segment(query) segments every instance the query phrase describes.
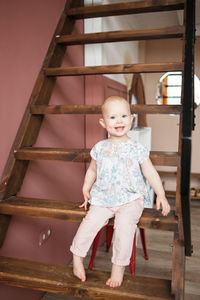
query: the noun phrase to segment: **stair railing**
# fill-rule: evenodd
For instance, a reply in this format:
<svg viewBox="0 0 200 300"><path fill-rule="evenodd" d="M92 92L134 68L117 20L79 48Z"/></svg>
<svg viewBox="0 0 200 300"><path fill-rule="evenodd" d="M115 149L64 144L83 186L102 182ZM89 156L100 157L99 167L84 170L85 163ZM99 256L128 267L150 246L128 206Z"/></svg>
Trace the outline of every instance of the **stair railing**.
<svg viewBox="0 0 200 300"><path fill-rule="evenodd" d="M194 53L195 31L195 0L187 0L186 5L186 19L185 26L186 24L185 43L185 55L183 83L183 103L182 126L182 143L181 172L181 202L183 223L183 227L185 246L185 254L190 257L192 253L191 236L191 231L190 208L190 183L191 161L191 141L192 131L194 128L194 94L193 90L194 86Z"/></svg>

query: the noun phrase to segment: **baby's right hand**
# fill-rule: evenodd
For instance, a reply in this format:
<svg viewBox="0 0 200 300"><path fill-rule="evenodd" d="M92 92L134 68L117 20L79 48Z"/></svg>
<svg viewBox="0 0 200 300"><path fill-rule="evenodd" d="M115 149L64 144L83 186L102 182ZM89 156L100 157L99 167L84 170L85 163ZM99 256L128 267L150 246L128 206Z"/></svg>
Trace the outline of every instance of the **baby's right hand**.
<svg viewBox="0 0 200 300"><path fill-rule="evenodd" d="M79 206L81 209L83 206L86 211L87 209L88 200L89 200L91 196L90 197L90 192L88 190L84 190L83 188L83 192L84 200L86 201L82 202L84 203Z"/></svg>

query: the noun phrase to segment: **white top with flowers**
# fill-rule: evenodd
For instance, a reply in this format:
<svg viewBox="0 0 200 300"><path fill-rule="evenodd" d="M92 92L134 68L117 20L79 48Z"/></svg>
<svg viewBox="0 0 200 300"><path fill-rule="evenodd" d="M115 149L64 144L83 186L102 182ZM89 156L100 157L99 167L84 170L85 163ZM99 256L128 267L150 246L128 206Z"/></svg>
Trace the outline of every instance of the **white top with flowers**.
<svg viewBox="0 0 200 300"><path fill-rule="evenodd" d="M144 197L144 204L149 205L150 200L144 178L142 174L140 166L149 156L149 151L139 143L132 139L122 142L115 142L107 139L99 142L93 147L90 153L91 157L96 161L97 167L97 178L91 189L91 198L89 201L90 204L99 206L110 207L119 206L130 202L140 197Z"/></svg>

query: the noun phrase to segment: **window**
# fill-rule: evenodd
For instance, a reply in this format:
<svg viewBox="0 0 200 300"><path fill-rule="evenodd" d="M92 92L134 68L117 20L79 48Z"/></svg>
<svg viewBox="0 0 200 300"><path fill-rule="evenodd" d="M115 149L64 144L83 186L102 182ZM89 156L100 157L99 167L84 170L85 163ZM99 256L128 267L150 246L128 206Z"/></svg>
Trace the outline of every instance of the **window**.
<svg viewBox="0 0 200 300"><path fill-rule="evenodd" d="M182 73L180 72L167 72L161 77L158 84L157 89L156 99L158 104L178 105L179 104L181 103L181 95L182 77Z"/></svg>
<svg viewBox="0 0 200 300"><path fill-rule="evenodd" d="M158 104L174 105L178 105L181 104L181 95L182 77L182 73L180 72L166 72L160 79L158 84L157 85L156 96L156 100ZM194 76L194 99L196 106L200 105L200 82L199 78L195 75Z"/></svg>

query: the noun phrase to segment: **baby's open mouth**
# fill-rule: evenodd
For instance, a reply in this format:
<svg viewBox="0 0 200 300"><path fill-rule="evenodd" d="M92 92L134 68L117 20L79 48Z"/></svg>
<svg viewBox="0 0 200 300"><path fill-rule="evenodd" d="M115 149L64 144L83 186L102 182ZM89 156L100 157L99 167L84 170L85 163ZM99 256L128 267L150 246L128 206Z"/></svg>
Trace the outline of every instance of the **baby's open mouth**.
<svg viewBox="0 0 200 300"><path fill-rule="evenodd" d="M123 126L119 126L115 127L115 129L118 133L119 132L123 131L125 127Z"/></svg>

